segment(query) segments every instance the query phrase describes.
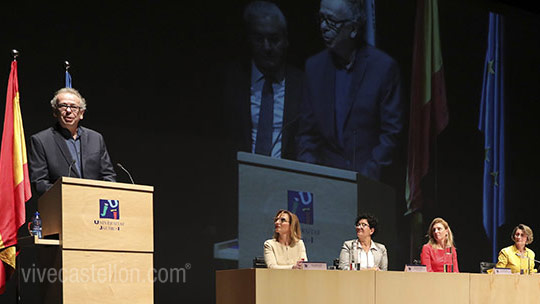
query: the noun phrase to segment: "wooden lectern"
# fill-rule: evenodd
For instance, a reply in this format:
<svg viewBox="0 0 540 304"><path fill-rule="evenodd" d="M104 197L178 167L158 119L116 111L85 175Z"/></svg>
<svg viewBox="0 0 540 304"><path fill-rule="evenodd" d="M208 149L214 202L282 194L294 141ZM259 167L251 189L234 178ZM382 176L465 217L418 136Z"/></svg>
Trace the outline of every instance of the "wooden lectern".
<svg viewBox="0 0 540 304"><path fill-rule="evenodd" d="M38 209L42 217L43 237L48 238L58 236L59 246L49 251L48 257L40 257L44 267L56 268L58 275L52 280L44 282L43 298L46 303L62 303L66 304L77 303L153 303L153 187L65 177L61 177L52 188L39 198Z"/></svg>

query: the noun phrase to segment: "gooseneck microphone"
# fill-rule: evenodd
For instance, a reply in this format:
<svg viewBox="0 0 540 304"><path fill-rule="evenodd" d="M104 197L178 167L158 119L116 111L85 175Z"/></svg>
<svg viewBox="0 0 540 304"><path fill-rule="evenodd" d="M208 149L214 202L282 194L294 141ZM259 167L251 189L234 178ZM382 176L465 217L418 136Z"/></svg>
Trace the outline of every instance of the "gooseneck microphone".
<svg viewBox="0 0 540 304"><path fill-rule="evenodd" d="M523 258L528 258L526 259L532 260L537 263L540 263L540 261L539 260L533 259L529 257L518 252L516 252L516 255Z"/></svg>
<svg viewBox="0 0 540 304"><path fill-rule="evenodd" d="M537 263L540 263L540 261L535 259L533 259L526 255L524 255L518 252L516 252L516 255L521 258L527 258L528 260L528 271L530 275L530 268L531 270L530 263L531 260Z"/></svg>
<svg viewBox="0 0 540 304"><path fill-rule="evenodd" d="M66 177L70 177L71 173L72 166L76 163L76 160L72 160L72 161L69 166L68 171L68 176Z"/></svg>
<svg viewBox="0 0 540 304"><path fill-rule="evenodd" d="M298 120L299 120L300 116L301 115L297 115L294 119L290 121L283 125L278 135L272 145L270 151L270 153L272 153L271 151L274 149L275 145L279 142L282 137L284 131L289 128L292 124ZM283 150L283 144L282 146L282 152Z"/></svg>
<svg viewBox="0 0 540 304"><path fill-rule="evenodd" d="M135 184L133 179L131 175L128 170L123 167L120 163L117 163L117 166L124 171L128 175L130 179L132 184Z"/></svg>

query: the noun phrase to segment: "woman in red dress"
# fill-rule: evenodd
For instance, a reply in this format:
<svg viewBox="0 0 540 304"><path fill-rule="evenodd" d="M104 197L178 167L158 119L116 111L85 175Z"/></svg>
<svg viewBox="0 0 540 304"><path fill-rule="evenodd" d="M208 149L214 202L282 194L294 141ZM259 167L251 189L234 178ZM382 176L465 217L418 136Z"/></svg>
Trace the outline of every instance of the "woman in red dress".
<svg viewBox="0 0 540 304"><path fill-rule="evenodd" d="M454 245L452 232L447 222L441 218L435 218L431 223L428 230L429 242L423 245L421 256L421 263L426 266L428 272L459 272L457 258L457 252Z"/></svg>

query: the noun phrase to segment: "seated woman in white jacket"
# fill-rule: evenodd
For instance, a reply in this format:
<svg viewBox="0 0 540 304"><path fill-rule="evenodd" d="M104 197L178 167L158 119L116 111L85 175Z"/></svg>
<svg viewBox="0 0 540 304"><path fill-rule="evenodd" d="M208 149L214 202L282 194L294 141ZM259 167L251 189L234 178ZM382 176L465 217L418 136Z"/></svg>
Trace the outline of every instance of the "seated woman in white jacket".
<svg viewBox="0 0 540 304"><path fill-rule="evenodd" d="M273 238L264 242L264 258L268 268L275 269L301 269L303 261L307 261L306 249L303 242L301 239L301 232L299 220L296 215L287 210L279 210L274 219L274 224L275 228Z"/></svg>
<svg viewBox="0 0 540 304"><path fill-rule="evenodd" d="M342 247L340 255L339 264L340 269L349 271L351 258L353 258L356 262L360 269L366 269L387 270L388 264L387 250L385 246L372 240L372 237L376 234L378 221L374 216L367 214L363 214L358 216L355 222L356 232L357 238L349 241L345 241ZM352 257L355 248L357 248L356 257Z"/></svg>

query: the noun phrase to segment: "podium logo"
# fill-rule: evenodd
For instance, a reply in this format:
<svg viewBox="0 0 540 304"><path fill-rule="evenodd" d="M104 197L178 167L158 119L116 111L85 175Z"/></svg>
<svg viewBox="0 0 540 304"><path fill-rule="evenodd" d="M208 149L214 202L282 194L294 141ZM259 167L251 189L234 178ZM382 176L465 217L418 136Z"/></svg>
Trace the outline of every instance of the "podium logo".
<svg viewBox="0 0 540 304"><path fill-rule="evenodd" d="M119 200L110 200L100 199L100 218L106 218L118 220L119 218Z"/></svg>
<svg viewBox="0 0 540 304"><path fill-rule="evenodd" d="M314 205L313 194L309 192L305 192L299 191L288 190L288 210L297 215L300 223L305 224L314 225L314 216L313 218L314 210Z"/></svg>

